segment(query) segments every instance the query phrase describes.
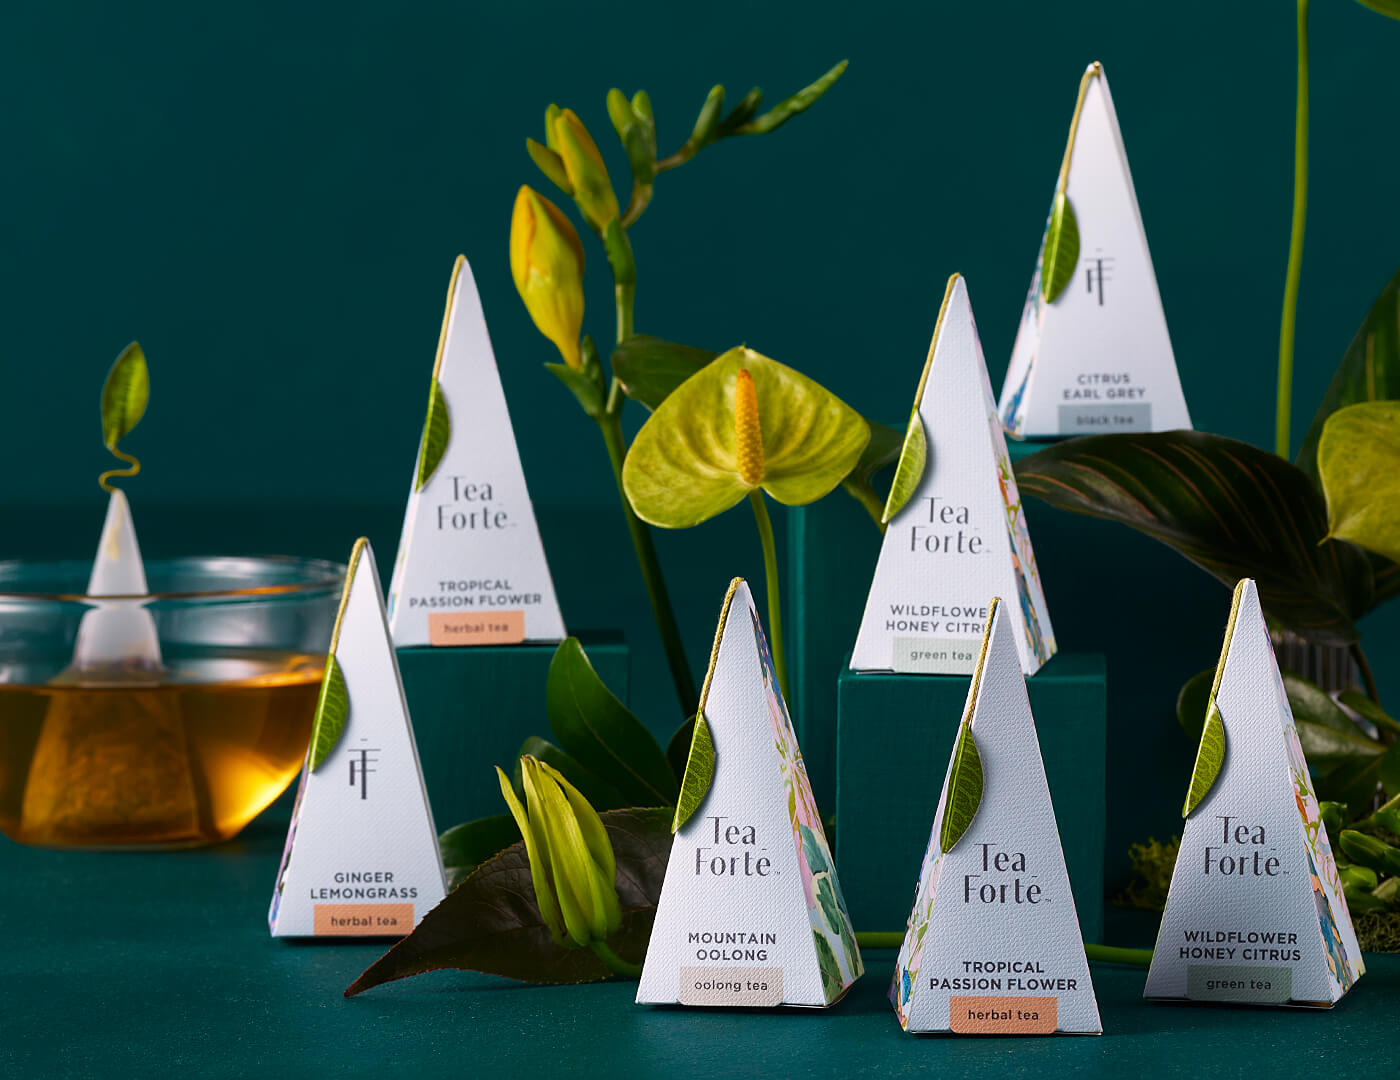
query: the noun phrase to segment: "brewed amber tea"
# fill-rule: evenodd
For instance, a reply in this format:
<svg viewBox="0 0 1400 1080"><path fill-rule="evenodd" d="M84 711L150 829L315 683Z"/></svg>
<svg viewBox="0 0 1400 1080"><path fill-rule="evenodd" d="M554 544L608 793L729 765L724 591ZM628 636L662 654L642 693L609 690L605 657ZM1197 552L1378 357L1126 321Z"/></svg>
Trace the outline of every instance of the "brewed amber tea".
<svg viewBox="0 0 1400 1080"><path fill-rule="evenodd" d="M140 673L64 674L26 684L24 669L9 669L0 685L0 830L21 843L93 847L190 846L218 842L234 836L284 790L303 764L325 656L250 650L171 658L158 676Z"/></svg>

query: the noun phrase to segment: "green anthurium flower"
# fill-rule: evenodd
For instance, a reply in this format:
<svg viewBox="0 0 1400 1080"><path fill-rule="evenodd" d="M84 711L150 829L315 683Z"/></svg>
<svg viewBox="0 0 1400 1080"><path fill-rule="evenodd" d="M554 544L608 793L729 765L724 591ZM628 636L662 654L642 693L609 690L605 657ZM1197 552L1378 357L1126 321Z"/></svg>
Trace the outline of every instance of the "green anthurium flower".
<svg viewBox="0 0 1400 1080"><path fill-rule="evenodd" d="M870 428L862 416L813 380L742 345L721 355L682 383L658 406L634 440L623 467L623 487L638 517L664 528L686 528L708 520L760 489L784 505L805 505L829 493L854 468L870 438Z"/></svg>

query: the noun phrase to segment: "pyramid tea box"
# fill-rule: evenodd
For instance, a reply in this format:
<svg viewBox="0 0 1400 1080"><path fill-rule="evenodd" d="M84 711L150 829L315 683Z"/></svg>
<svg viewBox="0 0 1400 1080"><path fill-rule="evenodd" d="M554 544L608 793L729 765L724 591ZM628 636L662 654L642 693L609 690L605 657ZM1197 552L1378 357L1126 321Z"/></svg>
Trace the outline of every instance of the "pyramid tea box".
<svg viewBox="0 0 1400 1080"><path fill-rule="evenodd" d="M640 1003L704 1006L828 1006L839 1000L864 969L829 848L763 630L747 584L736 578L726 594L702 695L674 826L675 834L636 999Z"/></svg>

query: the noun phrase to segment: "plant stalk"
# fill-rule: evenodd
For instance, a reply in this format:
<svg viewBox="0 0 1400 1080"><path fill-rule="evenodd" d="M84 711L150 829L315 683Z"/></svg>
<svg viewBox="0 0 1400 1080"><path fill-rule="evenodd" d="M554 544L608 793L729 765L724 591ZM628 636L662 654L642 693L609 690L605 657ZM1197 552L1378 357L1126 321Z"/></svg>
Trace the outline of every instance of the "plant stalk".
<svg viewBox="0 0 1400 1080"><path fill-rule="evenodd" d="M1359 642L1353 642L1349 648L1350 653L1358 668L1366 695L1378 706L1380 705L1378 690L1369 662Z"/></svg>
<svg viewBox="0 0 1400 1080"><path fill-rule="evenodd" d="M1297 0L1297 95L1295 121L1295 162L1292 222L1280 336L1276 414L1276 453L1285 460L1290 457L1291 398L1296 316L1306 215L1308 150L1308 0Z"/></svg>
<svg viewBox="0 0 1400 1080"><path fill-rule="evenodd" d="M622 507L674 684L684 715L693 716L698 708L698 696L649 527L636 516L623 488L622 469L625 452L619 412L610 408L598 421L609 455ZM610 392L610 403L615 395Z"/></svg>
<svg viewBox="0 0 1400 1080"><path fill-rule="evenodd" d="M762 488L750 491L749 498L757 523L764 559L769 626L771 639L771 650L781 692L785 702L790 701L786 668L782 626L780 591L776 549L772 527Z"/></svg>
<svg viewBox="0 0 1400 1080"><path fill-rule="evenodd" d="M619 957L604 941L594 941L589 944L593 952L616 974L633 979L639 978L642 970L640 965L630 963Z"/></svg>

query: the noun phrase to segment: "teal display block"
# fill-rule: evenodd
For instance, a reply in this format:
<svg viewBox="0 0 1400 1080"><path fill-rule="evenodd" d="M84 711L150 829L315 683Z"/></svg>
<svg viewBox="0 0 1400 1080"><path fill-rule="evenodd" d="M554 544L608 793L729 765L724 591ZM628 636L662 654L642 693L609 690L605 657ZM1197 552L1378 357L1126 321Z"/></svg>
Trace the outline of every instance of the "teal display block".
<svg viewBox="0 0 1400 1080"><path fill-rule="evenodd" d="M492 766L499 765L509 772L527 735L550 737L545 694L547 671L557 647L553 643L457 648L414 647L398 649L398 659L424 777L438 831L479 817L506 812ZM576 632L599 677L622 702L628 702L630 671L629 649L620 631Z"/></svg>
<svg viewBox="0 0 1400 1080"><path fill-rule="evenodd" d="M837 685L838 741L835 854L840 881L855 926L862 931L903 930L907 921L955 737L965 706L971 677L843 672ZM1087 941L1102 941L1106 797L1106 672L1102 655L1060 653L1026 682L1081 929Z"/></svg>

